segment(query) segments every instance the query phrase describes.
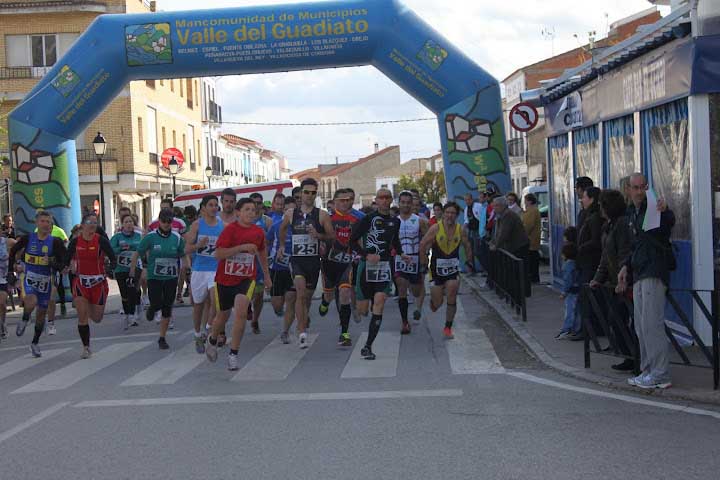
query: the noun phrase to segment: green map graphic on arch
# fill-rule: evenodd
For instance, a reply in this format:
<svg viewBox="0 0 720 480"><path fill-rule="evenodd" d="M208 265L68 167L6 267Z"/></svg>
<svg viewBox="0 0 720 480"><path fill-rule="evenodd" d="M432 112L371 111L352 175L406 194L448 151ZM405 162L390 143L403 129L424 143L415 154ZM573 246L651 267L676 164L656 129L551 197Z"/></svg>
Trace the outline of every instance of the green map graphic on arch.
<svg viewBox="0 0 720 480"><path fill-rule="evenodd" d="M63 65L60 72L52 82L52 86L66 98L75 88L80 82L80 76L67 65Z"/></svg>
<svg viewBox="0 0 720 480"><path fill-rule="evenodd" d="M125 27L126 48L127 62L129 66L139 66L161 64L169 64L173 63L172 48L169 23L158 23L156 24L149 24L131 25Z"/></svg>
<svg viewBox="0 0 720 480"><path fill-rule="evenodd" d="M437 70L443 63L448 56L447 50L443 48L435 42L429 39L417 55L417 58L422 61L433 70Z"/></svg>
<svg viewBox="0 0 720 480"><path fill-rule="evenodd" d="M56 207L70 208L70 199L68 194L61 185L70 183L67 177L67 168L62 167L68 163L65 150L56 155L41 150L29 150L25 145L15 144L12 151L12 158L15 175L13 186L14 192L21 194L32 208L36 209Z"/></svg>

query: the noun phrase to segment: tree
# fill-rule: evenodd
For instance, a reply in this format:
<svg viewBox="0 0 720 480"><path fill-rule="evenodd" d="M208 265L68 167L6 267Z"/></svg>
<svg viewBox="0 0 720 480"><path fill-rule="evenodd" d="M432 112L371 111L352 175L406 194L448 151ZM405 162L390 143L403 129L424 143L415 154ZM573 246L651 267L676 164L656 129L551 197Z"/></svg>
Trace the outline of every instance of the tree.
<svg viewBox="0 0 720 480"><path fill-rule="evenodd" d="M420 194L426 203L433 203L443 200L446 196L445 180L443 172L439 172L425 171L420 177L412 177L408 175L402 175L398 181L397 187L399 191L416 189Z"/></svg>

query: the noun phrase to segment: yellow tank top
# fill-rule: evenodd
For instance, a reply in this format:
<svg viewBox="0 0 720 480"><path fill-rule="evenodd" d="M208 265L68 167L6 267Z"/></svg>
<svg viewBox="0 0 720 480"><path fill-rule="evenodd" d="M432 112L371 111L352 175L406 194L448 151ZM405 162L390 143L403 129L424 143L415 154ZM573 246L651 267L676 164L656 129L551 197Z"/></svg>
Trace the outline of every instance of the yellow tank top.
<svg viewBox="0 0 720 480"><path fill-rule="evenodd" d="M436 235L435 242L436 246L446 255L452 255L459 247L462 241L461 228L459 224L455 224L455 232L449 239L442 221L438 222L439 230Z"/></svg>

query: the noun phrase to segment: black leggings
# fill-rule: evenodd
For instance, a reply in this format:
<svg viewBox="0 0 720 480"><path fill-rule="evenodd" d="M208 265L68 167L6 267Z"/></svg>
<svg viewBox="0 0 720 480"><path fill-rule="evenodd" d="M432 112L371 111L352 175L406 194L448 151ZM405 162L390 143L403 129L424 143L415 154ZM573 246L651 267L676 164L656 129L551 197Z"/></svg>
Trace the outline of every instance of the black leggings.
<svg viewBox="0 0 720 480"><path fill-rule="evenodd" d="M122 300L123 310L126 315L131 315L135 313L137 305L140 303L140 278L142 271L136 268L135 277L135 287L128 287L126 282L129 277L129 272L116 272L115 275L121 295Z"/></svg>
<svg viewBox="0 0 720 480"><path fill-rule="evenodd" d="M148 279L148 292L150 303L150 308L153 315L158 311L161 311L162 318L171 318L173 305L175 301L178 282L177 278L165 280Z"/></svg>

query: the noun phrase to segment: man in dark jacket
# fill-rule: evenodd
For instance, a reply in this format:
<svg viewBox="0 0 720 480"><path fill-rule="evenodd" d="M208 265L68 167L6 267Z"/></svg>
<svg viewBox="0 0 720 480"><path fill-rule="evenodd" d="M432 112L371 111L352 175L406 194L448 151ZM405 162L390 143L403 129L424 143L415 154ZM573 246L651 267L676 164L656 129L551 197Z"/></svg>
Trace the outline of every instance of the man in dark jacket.
<svg viewBox="0 0 720 480"><path fill-rule="evenodd" d="M584 223L587 213L582 204L582 198L585 190L594 186L594 182L591 178L584 176L576 178L574 185L578 203L580 207L580 210L577 215L576 224L578 231L580 230Z"/></svg>
<svg viewBox="0 0 720 480"><path fill-rule="evenodd" d="M631 280L633 288L635 329L639 340L642 372L639 376L628 379L628 384L646 389L667 388L671 386L669 370L669 343L666 336L664 318L665 296L669 282L670 272L674 267L674 258L670 240L676 217L661 199L656 205L648 206L646 192L648 188L646 177L639 173L634 173L630 179L632 203L629 207L627 215L634 238L631 253L618 275L618 291L624 291ZM659 228L643 231L643 224L648 208L657 208L661 213Z"/></svg>
<svg viewBox="0 0 720 480"><path fill-rule="evenodd" d="M493 201L493 210L495 214L495 233L490 243L490 250L502 249L521 259L527 263L529 248L529 239L520 217L508 208L507 199L503 196L498 196ZM525 293L529 296L531 287L529 277L525 274Z"/></svg>

